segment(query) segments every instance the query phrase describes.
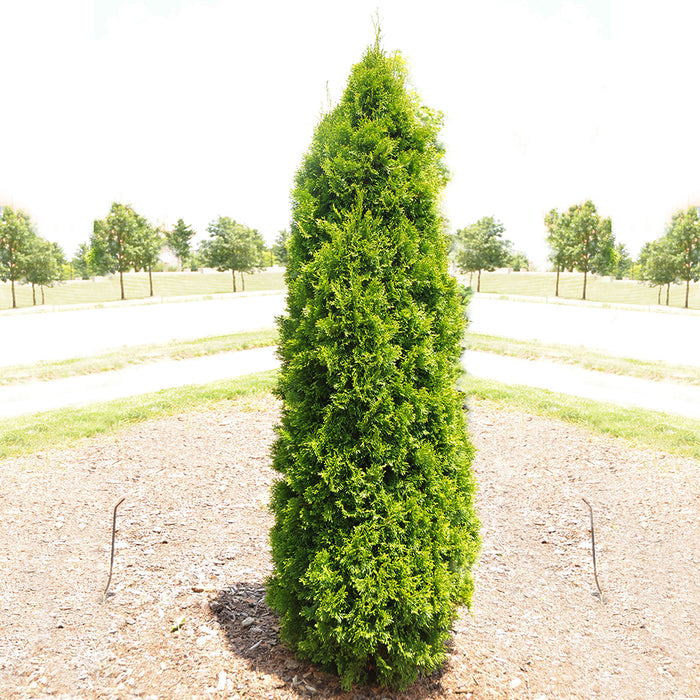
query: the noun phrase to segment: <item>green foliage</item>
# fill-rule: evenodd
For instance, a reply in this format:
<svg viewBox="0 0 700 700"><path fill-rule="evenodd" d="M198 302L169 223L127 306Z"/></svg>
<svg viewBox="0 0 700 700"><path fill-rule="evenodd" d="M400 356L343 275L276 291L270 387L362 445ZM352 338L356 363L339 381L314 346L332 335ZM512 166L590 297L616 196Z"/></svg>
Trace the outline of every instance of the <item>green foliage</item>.
<svg viewBox="0 0 700 700"><path fill-rule="evenodd" d="M525 271L530 271L531 263L526 254L520 251L515 251L509 256L508 264L514 272Z"/></svg>
<svg viewBox="0 0 700 700"><path fill-rule="evenodd" d="M180 218L173 229L174 230L165 232L165 237L167 245L176 256L181 268L184 263L190 259L191 254L191 240L196 232Z"/></svg>
<svg viewBox="0 0 700 700"><path fill-rule="evenodd" d="M61 278L64 257L60 246L36 235L30 243L24 265L23 277L26 282L32 285L33 303L36 304L35 286L40 286L43 304L43 287L51 286Z"/></svg>
<svg viewBox="0 0 700 700"><path fill-rule="evenodd" d="M231 270L233 279L233 291L237 292L235 272L251 272L264 265L263 257L264 241L261 234L255 229L251 229L227 217L220 217L208 226L207 230L210 235L209 239L202 242L199 251L200 262L205 266L215 268L220 271Z"/></svg>
<svg viewBox="0 0 700 700"><path fill-rule="evenodd" d="M69 408L33 414L26 414L13 418L0 418L0 460L49 448L70 445L81 439L115 432L125 427L149 420L191 412L216 409L224 402L227 406L239 399L248 399L254 401L268 393L274 384L275 372L263 372L237 378L200 385L190 385L78 408Z"/></svg>
<svg viewBox="0 0 700 700"><path fill-rule="evenodd" d="M296 177L287 271L288 307L279 324L282 365L278 392L284 403L274 451L274 467L284 476L274 487L272 505L276 518L271 537L275 570L269 581L268 602L281 616L281 638L300 655L340 674L342 686L371 681L400 688L441 665L457 605L470 603L473 587L471 569L478 552L478 522L473 503L472 448L467 434L461 394L457 391L465 311L455 280L448 275L445 225L437 204L446 176L438 135L442 119L406 90L406 71L399 55L387 56L377 43L353 69L340 104L322 119Z"/></svg>
<svg viewBox="0 0 700 700"><path fill-rule="evenodd" d="M17 306L15 290L15 283L23 277L27 260L30 255L32 244L36 236L29 218L27 214L20 210L15 210L10 207L4 207L0 219L0 281L11 281L12 305L13 309Z"/></svg>
<svg viewBox="0 0 700 700"><path fill-rule="evenodd" d="M92 262L92 249L89 243L81 243L77 248L74 256L71 261L71 264L75 272L82 280L88 280L91 274L95 271Z"/></svg>
<svg viewBox="0 0 700 700"><path fill-rule="evenodd" d="M555 265L558 272L564 269L575 270L584 273L582 299L586 299L587 276L589 272L604 274L612 274L615 266L615 245L610 218L604 218L598 215L596 208L592 201L588 200L584 203L571 206L568 211L561 214L554 209L544 218L549 232L547 239L550 250L550 259ZM557 278L557 296L558 294L558 276Z"/></svg>
<svg viewBox="0 0 700 700"><path fill-rule="evenodd" d="M148 237L143 229L150 227L146 219L136 213L131 206L115 202L111 206L109 215L104 219L94 221L93 232L90 242L91 250L91 264L98 273L102 274L120 272L120 286L121 300L125 299L123 273L140 266L147 254L142 248L144 242Z"/></svg>
<svg viewBox="0 0 700 700"><path fill-rule="evenodd" d="M455 233L456 244L455 263L461 272L478 272L477 291L480 291L481 271L492 271L497 268L504 267L509 263L511 256L511 242L502 237L505 230L503 224L492 217L483 217L482 219L464 229L458 229Z"/></svg>
<svg viewBox="0 0 700 700"><path fill-rule="evenodd" d="M666 304L669 304L670 285L678 282L678 264L672 242L667 235L652 242L646 243L641 249L639 258L640 276L642 281L646 281L650 286L659 286L659 302L662 287L667 286Z"/></svg>
<svg viewBox="0 0 700 700"><path fill-rule="evenodd" d="M619 280L632 277L632 273L634 262L625 244L620 243L615 245L614 252L614 266L615 278Z"/></svg>
<svg viewBox="0 0 700 700"><path fill-rule="evenodd" d="M288 244L289 232L286 230L280 230L272 247L272 251L276 265L287 266L288 256Z"/></svg>
<svg viewBox="0 0 700 700"><path fill-rule="evenodd" d="M152 272L154 268L159 262L164 240L164 234L161 228L154 227L141 217L139 217L140 221L136 236L136 252L134 260L134 269L137 271L143 270L148 272L149 276L149 295L154 296Z"/></svg>
<svg viewBox="0 0 700 700"><path fill-rule="evenodd" d="M697 282L700 278L700 213L697 207L692 207L685 211L678 211L674 215L667 235L677 262L677 273L679 278L686 282L685 303L685 308L688 308L690 281Z"/></svg>

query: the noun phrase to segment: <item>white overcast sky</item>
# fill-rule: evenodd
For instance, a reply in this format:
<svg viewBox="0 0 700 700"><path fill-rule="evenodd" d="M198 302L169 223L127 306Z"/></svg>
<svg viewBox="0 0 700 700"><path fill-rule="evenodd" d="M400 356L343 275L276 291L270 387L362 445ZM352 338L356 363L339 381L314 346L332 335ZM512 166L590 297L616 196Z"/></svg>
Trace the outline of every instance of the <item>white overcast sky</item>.
<svg viewBox="0 0 700 700"><path fill-rule="evenodd" d="M207 223L222 214L259 229L269 242L289 223L289 195L293 179L329 95L334 104L341 95L350 70L373 40L372 19L378 9L386 50L400 50L409 62L413 83L426 104L445 113L444 139L452 177L443 206L454 230L490 214L503 222L514 245L542 264L546 256L542 217L552 206L561 209L591 197L602 214L612 217L615 236L635 254L643 243L660 235L674 210L700 202L700 0L342 0L20 0L0 3L0 203L27 209L45 238L59 242L69 256L90 236L93 219L105 216L112 201L126 201L154 222L172 225L180 216L204 236Z"/></svg>

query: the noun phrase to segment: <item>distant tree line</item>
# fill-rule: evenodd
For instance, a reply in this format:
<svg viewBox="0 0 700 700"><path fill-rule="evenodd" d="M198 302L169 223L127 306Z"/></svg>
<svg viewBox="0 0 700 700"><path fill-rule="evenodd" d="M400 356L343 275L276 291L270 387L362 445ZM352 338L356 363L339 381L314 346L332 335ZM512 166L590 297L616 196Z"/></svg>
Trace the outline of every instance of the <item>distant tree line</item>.
<svg viewBox="0 0 700 700"><path fill-rule="evenodd" d="M0 281L11 283L12 309L17 307L16 283L32 284L33 304L37 304L37 288L44 304L44 289L58 281L79 277L83 279L109 274L119 274L120 298L125 300L124 273L132 271L148 272L150 296L154 296L153 271L162 268L162 252L167 248L175 255L180 271L187 266L193 271L206 266L222 271L231 271L233 292L239 290L235 275L240 276L240 289L245 290L244 273L252 273L268 264L286 264L287 254L286 246L287 232L281 230L274 245L267 249L261 233L228 217L220 217L212 221L206 229L209 236L194 250L192 242L197 232L180 218L170 230L152 223L129 204L113 202L106 217L94 220L92 234L88 240L78 246L72 260L67 261L60 246L39 236L28 214L10 207L0 207Z"/></svg>
<svg viewBox="0 0 700 700"><path fill-rule="evenodd" d="M250 228L228 217L221 217L211 222L207 228L209 238L201 242L195 251L192 246L192 240L197 232L180 218L171 230L154 226L144 217L135 212L132 206L114 202L106 218L94 221L93 232L89 242L80 245L73 260L74 267L85 280L92 275L119 274L121 299L125 298L123 275L130 270L149 272L150 296L154 294L152 272L159 261L164 248L169 249L176 257L180 270L187 266L192 270L208 267L223 271L231 270L233 291L237 292L236 273L240 274L241 290L245 289L244 273L251 273L263 267L267 259L264 239L258 230Z"/></svg>
<svg viewBox="0 0 700 700"><path fill-rule="evenodd" d="M556 275L554 295L559 296L560 273L564 271L583 273L582 299L586 300L589 274L613 276L618 279L633 278L659 288L659 304L662 291L665 286L667 305L671 284L685 283L685 307L688 307L690 283L700 281L700 214L697 206L675 213L663 236L644 245L635 263L626 246L615 239L610 218L599 215L593 202L588 200L561 212L553 208L545 217L544 221L547 231L546 241L549 249L549 260ZM530 262L524 253L514 251L512 242L504 238L505 226L493 217L485 217L465 228L457 229L452 237L452 259L459 272L477 275L477 291L480 291L481 273L507 267L517 270L530 269Z"/></svg>
<svg viewBox="0 0 700 700"><path fill-rule="evenodd" d="M123 274L132 270L149 272L149 294L154 295L152 272L160 265L162 250L166 247L176 256L179 269L206 267L232 272L232 290L237 292L236 272L240 277L240 288L245 289L244 273L251 273L267 264L287 265L289 231L280 231L273 244L267 249L260 233L228 217L218 217L205 229L209 235L195 250L191 245L196 232L180 218L171 230L153 225L129 205L115 202L104 219L95 220L90 240L79 245L73 258L68 263L60 246L39 236L26 212L8 207L0 208L0 280L11 284L12 307L16 309L15 283L31 284L33 303L37 304L37 288L44 304L44 288L75 276L87 279L93 275L120 274L120 298L125 299ZM698 206L675 212L663 235L643 246L637 260L633 260L625 245L614 240L611 219L599 215L592 201L588 200L561 212L553 208L544 218L551 267L557 273L554 294L559 297L560 272L583 272L582 298L586 299L589 274L610 275L618 279L631 278L659 288L658 304L664 289L667 306L672 285L685 283L685 308L689 303L690 283L700 281L700 215ZM451 238L451 257L458 271L476 276L476 289L480 292L482 272L508 267L515 271L530 270L532 266L526 254L514 249L513 243L504 236L505 226L491 215L457 231Z"/></svg>

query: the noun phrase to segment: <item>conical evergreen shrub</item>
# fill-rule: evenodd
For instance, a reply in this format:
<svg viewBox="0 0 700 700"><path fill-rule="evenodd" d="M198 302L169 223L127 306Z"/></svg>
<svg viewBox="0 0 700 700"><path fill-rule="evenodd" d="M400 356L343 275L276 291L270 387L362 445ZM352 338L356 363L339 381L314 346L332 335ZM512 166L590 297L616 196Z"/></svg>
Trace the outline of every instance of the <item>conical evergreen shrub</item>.
<svg viewBox="0 0 700 700"><path fill-rule="evenodd" d="M283 476L274 486L272 503L275 519L271 539L275 570L268 583L268 602L281 616L281 638L299 655L338 673L344 688L367 681L400 688L441 665L457 605L470 603L473 585L470 571L477 555L479 525L473 502L475 485L471 471L473 449L468 438L461 394L457 390L465 309L454 279L448 275L445 224L439 209L439 194L447 179L439 141L440 115L424 107L407 88L407 74L401 56L385 54L377 40L353 69L340 104L321 120L295 181L287 274L288 308L280 323L282 366L278 391L284 406L274 450L274 466Z"/></svg>

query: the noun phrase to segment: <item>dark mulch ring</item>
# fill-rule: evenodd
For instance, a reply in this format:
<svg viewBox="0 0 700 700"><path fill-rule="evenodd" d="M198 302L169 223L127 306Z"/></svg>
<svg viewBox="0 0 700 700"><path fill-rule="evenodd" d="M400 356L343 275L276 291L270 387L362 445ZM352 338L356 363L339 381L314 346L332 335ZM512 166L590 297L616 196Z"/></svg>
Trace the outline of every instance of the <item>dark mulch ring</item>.
<svg viewBox="0 0 700 700"><path fill-rule="evenodd" d="M298 660L279 643L277 618L264 604L264 582L270 571L268 493L274 477L268 458L278 408L273 399L241 401L225 409L154 421L67 449L2 462L0 514L0 695L4 698L405 698L669 698L700 697L700 463L593 435L561 422L475 404L471 412L483 539L473 610L457 619L445 669L400 693L369 687L342 694L336 678ZM112 507L121 496L113 578L105 604L101 603L109 567ZM598 598L592 567L589 512L584 497L594 509L598 574L606 603Z"/></svg>

